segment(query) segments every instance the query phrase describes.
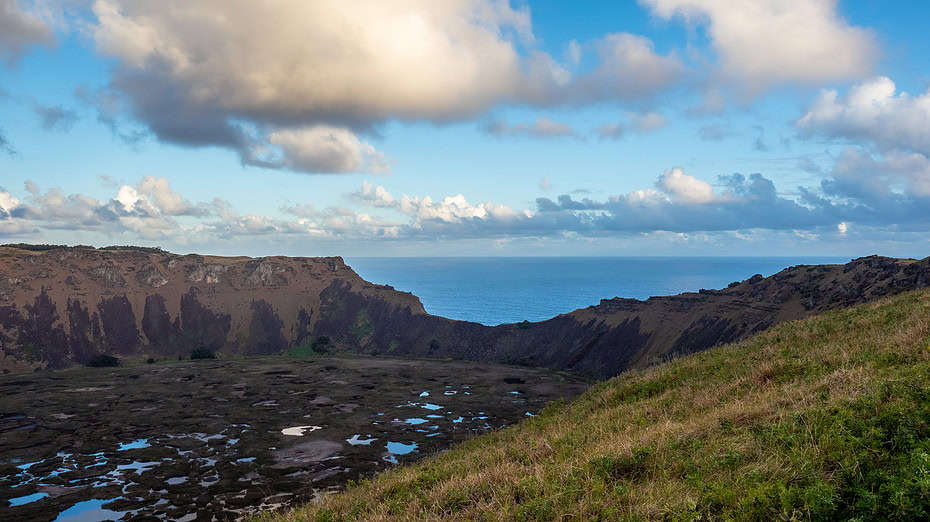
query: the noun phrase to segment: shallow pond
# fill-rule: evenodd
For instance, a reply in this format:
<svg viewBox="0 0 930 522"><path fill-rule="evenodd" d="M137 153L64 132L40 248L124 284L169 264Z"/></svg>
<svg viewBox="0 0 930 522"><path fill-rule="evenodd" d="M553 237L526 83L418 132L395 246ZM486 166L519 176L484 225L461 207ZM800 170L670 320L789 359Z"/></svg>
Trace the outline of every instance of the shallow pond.
<svg viewBox="0 0 930 522"><path fill-rule="evenodd" d="M159 518L169 520L235 519L262 509L274 509L340 489L347 482L445 449L454 443L519 421L537 413L550 400L577 395L587 386L584 381L565 374L525 368L460 362L363 358L286 359L277 357L222 361L174 362L109 369L79 369L0 377L0 520L86 520Z"/></svg>

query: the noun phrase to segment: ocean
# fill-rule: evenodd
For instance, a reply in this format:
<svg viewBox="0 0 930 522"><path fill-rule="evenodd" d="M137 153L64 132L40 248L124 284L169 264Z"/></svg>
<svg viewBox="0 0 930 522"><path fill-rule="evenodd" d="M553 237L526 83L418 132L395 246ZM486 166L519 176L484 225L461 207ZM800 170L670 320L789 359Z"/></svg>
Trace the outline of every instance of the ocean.
<svg viewBox="0 0 930 522"><path fill-rule="evenodd" d="M468 258L346 258L346 262L367 281L387 285L418 295L428 313L491 325L524 321L539 321L580 308L596 304L603 298L619 297L645 299L651 296L670 295L688 291L725 288L730 282L742 280L758 273L767 276L793 265L808 264L845 263L850 258L830 257L789 257L767 258L733 257L701 258L643 257L494 257Z"/></svg>

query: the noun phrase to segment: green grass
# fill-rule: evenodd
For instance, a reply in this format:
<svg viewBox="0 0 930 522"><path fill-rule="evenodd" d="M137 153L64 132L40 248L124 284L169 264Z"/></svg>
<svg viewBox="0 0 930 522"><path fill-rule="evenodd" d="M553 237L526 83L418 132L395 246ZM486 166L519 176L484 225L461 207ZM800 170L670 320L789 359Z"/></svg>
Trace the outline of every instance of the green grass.
<svg viewBox="0 0 930 522"><path fill-rule="evenodd" d="M362 339L368 336L374 329L368 316L367 310L363 308L358 311L354 324L350 330L350 332L358 339Z"/></svg>
<svg viewBox="0 0 930 522"><path fill-rule="evenodd" d="M321 503L259 518L270 520L500 519L645 520L823 520L930 519L930 291L920 291L806 320L782 324L750 339L601 382L573 401L556 403L518 425L462 443L443 454L377 476L324 499Z"/></svg>

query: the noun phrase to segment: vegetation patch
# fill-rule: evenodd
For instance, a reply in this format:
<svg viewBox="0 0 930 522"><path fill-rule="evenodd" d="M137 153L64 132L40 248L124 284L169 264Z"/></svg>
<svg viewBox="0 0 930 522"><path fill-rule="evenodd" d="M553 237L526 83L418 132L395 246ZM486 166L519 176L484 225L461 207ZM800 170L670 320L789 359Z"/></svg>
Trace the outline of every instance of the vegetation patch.
<svg viewBox="0 0 930 522"><path fill-rule="evenodd" d="M94 356L87 361L86 366L98 368L103 367L116 367L120 366L120 359L116 357L109 355L103 354Z"/></svg>
<svg viewBox="0 0 930 522"><path fill-rule="evenodd" d="M372 333L374 329L371 322L366 309L365 308L361 308L356 315L356 318L350 331L357 339L363 339Z"/></svg>
<svg viewBox="0 0 930 522"><path fill-rule="evenodd" d="M205 360L216 359L216 355L213 351L206 347L200 347L191 351L190 360Z"/></svg>

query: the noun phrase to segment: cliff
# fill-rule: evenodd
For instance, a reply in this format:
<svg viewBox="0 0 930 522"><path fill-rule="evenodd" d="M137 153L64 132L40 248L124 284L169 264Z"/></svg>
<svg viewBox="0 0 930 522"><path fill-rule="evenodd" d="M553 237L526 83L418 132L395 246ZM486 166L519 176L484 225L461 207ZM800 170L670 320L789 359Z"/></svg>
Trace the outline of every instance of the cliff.
<svg viewBox="0 0 930 522"><path fill-rule="evenodd" d="M541 322L488 326L429 315L414 295L364 281L339 258L238 257L184 256L147 249L58 248L39 251L0 246L0 364L4 369L57 368L83 363L99 353L125 357L177 357L201 346L222 354L260 355L282 353L297 347L382 355L448 358L538 366L572 371L599 378L740 339L778 323L930 285L930 258L919 261L874 257L857 259L845 265L796 266L767 278L758 275L722 290L708 290L640 301L616 298Z"/></svg>
<svg viewBox="0 0 930 522"><path fill-rule="evenodd" d="M249 355L276 354L310 341L310 331L320 319L321 297L330 288L370 299L410 314L426 314L417 297L388 287L366 283L339 258L261 258L179 255L147 249L58 248L38 251L0 246L0 347L3 367L65 366L86 362L95 355L171 357L190 354L193 349L204 347L219 353Z"/></svg>

